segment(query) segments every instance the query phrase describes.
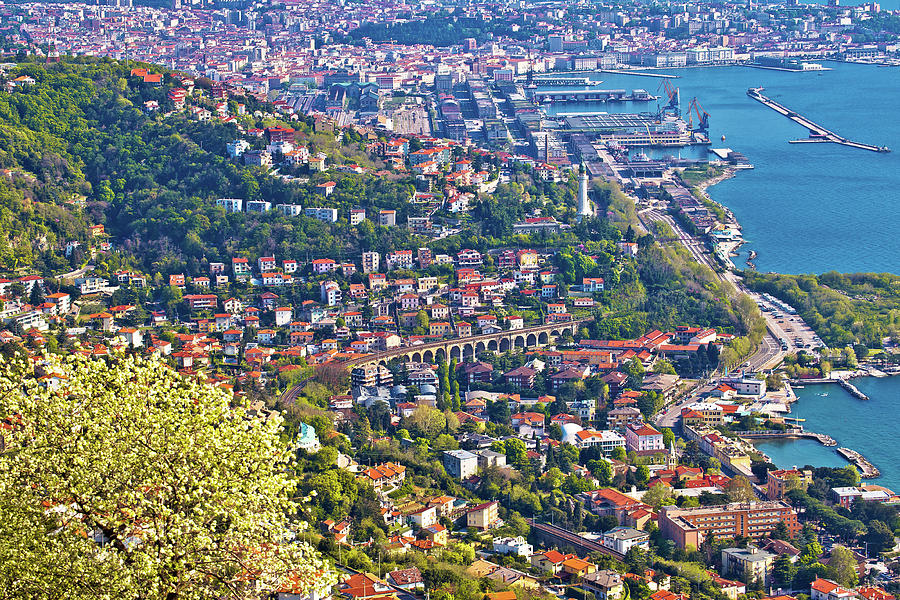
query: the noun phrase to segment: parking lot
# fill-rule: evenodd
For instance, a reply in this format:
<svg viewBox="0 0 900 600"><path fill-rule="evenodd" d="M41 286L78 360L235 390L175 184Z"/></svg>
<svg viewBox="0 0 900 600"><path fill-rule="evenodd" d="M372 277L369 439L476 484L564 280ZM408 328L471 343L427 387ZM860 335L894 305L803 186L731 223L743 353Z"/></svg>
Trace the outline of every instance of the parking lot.
<svg viewBox="0 0 900 600"><path fill-rule="evenodd" d="M783 344L788 346L788 351L807 350L814 350L824 345L820 338L802 319L793 308L765 294L752 294L767 321L769 326Z"/></svg>

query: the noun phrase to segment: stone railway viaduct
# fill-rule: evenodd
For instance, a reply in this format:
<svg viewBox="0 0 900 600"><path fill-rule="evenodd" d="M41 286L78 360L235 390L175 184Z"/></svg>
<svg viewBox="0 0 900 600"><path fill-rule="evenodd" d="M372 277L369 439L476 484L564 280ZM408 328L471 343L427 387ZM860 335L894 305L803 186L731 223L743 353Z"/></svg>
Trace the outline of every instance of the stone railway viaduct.
<svg viewBox="0 0 900 600"><path fill-rule="evenodd" d="M430 342L417 345L398 347L355 358L341 363L349 368L370 364L385 364L394 358L404 358L408 361L415 362L434 363L441 357L447 361L455 357L460 362L468 360L485 351L505 352L509 350L522 350L546 346L554 342L556 338L569 331L573 336L582 324L592 321L592 317L576 320L553 323L512 330L506 330L495 333Z"/></svg>

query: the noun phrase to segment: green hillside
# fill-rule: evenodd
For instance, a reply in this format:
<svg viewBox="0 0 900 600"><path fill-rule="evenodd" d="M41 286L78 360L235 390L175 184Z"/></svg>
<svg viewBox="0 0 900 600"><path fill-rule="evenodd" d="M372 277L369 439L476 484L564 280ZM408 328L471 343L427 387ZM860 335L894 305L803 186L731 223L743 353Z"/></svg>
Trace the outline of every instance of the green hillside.
<svg viewBox="0 0 900 600"><path fill-rule="evenodd" d="M104 224L116 248L123 251L97 261L130 264L151 273L202 272L209 261L228 260L235 254L341 255L354 248L354 239L341 224L330 226L313 219L283 217L273 211L263 215L228 214L214 204L218 196L310 205L316 178L307 185L287 184L256 168L237 165L227 159L224 146L240 134L235 123L201 122L184 113L162 115L173 107L166 93L181 81L168 73L159 87L129 76L132 66L110 61L79 61L45 65L27 64L6 73L4 83L25 74L37 82L0 93L0 167L11 172L0 185L2 199L0 268L8 271L33 265L38 269L58 271L81 264L85 257L76 251L67 263L60 258L60 245L69 240L85 241L89 224ZM336 206L358 200L384 208L401 208L413 191L409 183L393 179L353 176L344 178L327 205ZM388 247L408 236L404 230L370 232L368 243ZM272 125L275 121L245 117L241 123L245 128ZM314 135L308 122L292 123L292 127L309 134L313 145L323 137ZM345 154L361 145L358 140L345 140L350 147L338 146ZM158 101L160 111L144 111L146 101ZM70 202L79 197L85 199L83 210ZM197 100L195 104L212 108L210 100Z"/></svg>

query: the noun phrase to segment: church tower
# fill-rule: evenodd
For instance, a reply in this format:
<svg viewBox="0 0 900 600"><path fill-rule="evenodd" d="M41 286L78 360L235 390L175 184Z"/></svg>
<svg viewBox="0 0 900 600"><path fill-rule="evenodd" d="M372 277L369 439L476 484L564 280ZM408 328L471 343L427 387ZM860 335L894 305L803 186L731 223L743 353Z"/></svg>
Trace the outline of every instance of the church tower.
<svg viewBox="0 0 900 600"><path fill-rule="evenodd" d="M670 442L669 451L667 457L667 461L666 465L668 470L674 470L678 465L678 457L675 448L674 441Z"/></svg>

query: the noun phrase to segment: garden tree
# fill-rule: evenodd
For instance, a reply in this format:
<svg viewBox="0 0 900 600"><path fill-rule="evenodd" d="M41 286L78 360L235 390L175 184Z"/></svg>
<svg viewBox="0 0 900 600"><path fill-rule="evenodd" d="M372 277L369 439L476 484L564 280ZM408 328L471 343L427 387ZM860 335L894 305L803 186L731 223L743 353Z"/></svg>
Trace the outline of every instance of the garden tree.
<svg viewBox="0 0 900 600"><path fill-rule="evenodd" d="M827 570L829 577L841 585L847 587L854 587L859 583L858 572L858 563L852 552L844 546L837 545L832 548L831 555L828 561Z"/></svg>
<svg viewBox="0 0 900 600"><path fill-rule="evenodd" d="M675 375L676 373L675 369L671 362L665 359L659 359L654 363L652 371L656 374L668 374Z"/></svg>
<svg viewBox="0 0 900 600"><path fill-rule="evenodd" d="M782 376L781 373L774 372L768 375L767 375L765 380L767 389L775 391L780 390L783 386Z"/></svg>
<svg viewBox="0 0 900 600"><path fill-rule="evenodd" d="M739 475L727 482L724 488L730 502L748 502L756 499L756 495L753 489L752 485L746 477Z"/></svg>
<svg viewBox="0 0 900 600"><path fill-rule="evenodd" d="M650 477L649 468L645 465L639 465L635 472L635 478L638 483L642 485L647 483Z"/></svg>
<svg viewBox="0 0 900 600"><path fill-rule="evenodd" d="M642 497L643 502L653 507L657 511L663 506L676 504L674 500L671 496L669 486L668 486L660 482L649 488L649 489Z"/></svg>
<svg viewBox="0 0 900 600"><path fill-rule="evenodd" d="M806 544L803 548L798 560L801 564L808 565L817 561L819 556L824 552L818 542L813 541Z"/></svg>
<svg viewBox="0 0 900 600"><path fill-rule="evenodd" d="M772 576L776 583L782 586L787 586L791 584L796 574L797 570L790 558L789 554L780 554L774 562Z"/></svg>
<svg viewBox="0 0 900 600"><path fill-rule="evenodd" d="M587 466L591 473L598 481L601 486L607 486L611 484L614 472L610 463L605 460L589 460Z"/></svg>
<svg viewBox="0 0 900 600"><path fill-rule="evenodd" d="M885 551L893 547L895 541L894 534L885 523L879 520L873 520L867 524L868 530L864 539L868 545L868 552L877 554Z"/></svg>
<svg viewBox="0 0 900 600"><path fill-rule="evenodd" d="M102 362L75 354L62 359L47 355L40 371L60 374L64 383L55 390L42 385L28 361L6 360L0 366L0 418L15 425L5 430L0 461L0 587L9 598L87 598L177 599L243 597L256 578L263 590L274 591L287 576L307 585L329 585L337 579L309 544L288 541L301 525L288 517L298 512L291 473L292 453L280 438L281 420L251 418L243 407L231 408L231 395L193 379L183 378L161 361L118 355Z"/></svg>
<svg viewBox="0 0 900 600"><path fill-rule="evenodd" d="M523 440L516 438L511 438L504 441L504 450L508 464L517 466L525 464L527 461L527 449Z"/></svg>
<svg viewBox="0 0 900 600"><path fill-rule="evenodd" d="M786 540L791 540L790 532L787 526L783 521L779 521L776 525L771 535L772 539Z"/></svg>
<svg viewBox="0 0 900 600"><path fill-rule="evenodd" d="M841 537L846 540L852 540L866 533L866 525L861 521L848 518L839 513L835 509L812 497L806 492L802 490L792 490L786 495L795 506L802 507L805 511L807 518L816 520L828 531ZM846 471L843 469L835 469L836 472Z"/></svg>
<svg viewBox="0 0 900 600"><path fill-rule="evenodd" d="M29 303L33 306L39 306L45 302L45 298L42 287L39 285L35 284L31 286L31 291L29 297Z"/></svg>
<svg viewBox="0 0 900 600"><path fill-rule="evenodd" d="M571 444L566 443L560 446L557 457L560 467L566 470L573 464L578 463L580 454L578 448Z"/></svg>
<svg viewBox="0 0 900 600"><path fill-rule="evenodd" d="M658 392L652 391L646 391L638 398L637 405L643 414L648 420L663 406L664 399Z"/></svg>
<svg viewBox="0 0 900 600"><path fill-rule="evenodd" d="M610 530L620 525L616 517L611 515L600 516L597 520L597 525L596 529L599 531L605 532Z"/></svg>
<svg viewBox="0 0 900 600"><path fill-rule="evenodd" d="M826 566L818 562L815 562L811 564L802 566L798 568L793 580L792 585L793 589L805 589L809 588L811 583L817 578L824 578L829 576Z"/></svg>
<svg viewBox="0 0 900 600"><path fill-rule="evenodd" d="M624 561L629 573L643 574L649 566L647 552L643 549L637 546L633 546L625 553Z"/></svg>
<svg viewBox="0 0 900 600"><path fill-rule="evenodd" d="M557 467L551 467L540 478L541 487L546 490L551 491L560 487L565 480L565 476L561 470Z"/></svg>
<svg viewBox="0 0 900 600"><path fill-rule="evenodd" d="M778 468L772 462L756 461L751 464L751 471L758 481L765 482L767 479L767 472L770 470L775 470Z"/></svg>
<svg viewBox="0 0 900 600"><path fill-rule="evenodd" d="M590 480L576 476L573 472L566 476L566 477L562 486L562 490L566 493L571 495L575 495L581 492L587 492L594 489L594 485Z"/></svg>
<svg viewBox="0 0 900 600"><path fill-rule="evenodd" d="M643 365L637 357L633 357L623 368L623 372L628 376L627 385L630 388L635 390L640 389L643 381L644 373Z"/></svg>
<svg viewBox="0 0 900 600"><path fill-rule="evenodd" d="M500 399L492 402L488 401L487 408L491 421L509 426L511 415L508 402L504 399Z"/></svg>
<svg viewBox="0 0 900 600"><path fill-rule="evenodd" d="M453 450L458 449L459 445L457 441L451 436L447 434L439 434L430 447L436 452L442 452L446 450Z"/></svg>
<svg viewBox="0 0 900 600"><path fill-rule="evenodd" d="M562 440L563 433L561 425L558 423L552 423L549 427L548 434L551 439L559 441Z"/></svg>
<svg viewBox="0 0 900 600"><path fill-rule="evenodd" d="M627 457L625 449L623 446L618 446L613 449L611 456L612 458L621 462L626 461Z"/></svg>
<svg viewBox="0 0 900 600"><path fill-rule="evenodd" d="M670 446L670 445L674 443L676 438L674 432L670 428L664 427L660 430L663 436L663 444L667 450Z"/></svg>
<svg viewBox="0 0 900 600"><path fill-rule="evenodd" d="M428 439L433 439L445 430L447 423L445 415L439 409L423 404L418 406L408 418L404 420L404 425L414 434L418 434Z"/></svg>

